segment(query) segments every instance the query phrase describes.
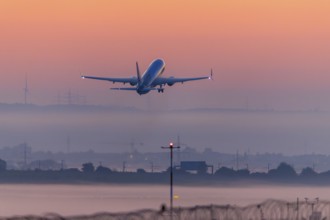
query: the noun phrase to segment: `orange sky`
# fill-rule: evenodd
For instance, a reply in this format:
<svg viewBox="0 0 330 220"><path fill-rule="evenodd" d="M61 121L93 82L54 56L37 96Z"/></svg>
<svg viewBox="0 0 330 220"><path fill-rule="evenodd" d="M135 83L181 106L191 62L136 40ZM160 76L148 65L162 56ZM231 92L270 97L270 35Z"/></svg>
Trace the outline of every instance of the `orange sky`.
<svg viewBox="0 0 330 220"><path fill-rule="evenodd" d="M247 0L224 1L220 0L196 1L113 0L48 0L11 0L0 2L0 23L1 33L0 68L2 79L0 90L0 102L21 102L24 77L27 72L30 83L30 100L34 103L44 104L55 103L58 92L62 94L70 90L86 96L90 103L118 104L137 103L147 103L157 98L166 107L172 106L185 107L221 107L242 106L248 96L252 106L259 107L267 105L285 109L289 104L291 108L307 108L318 107L330 109L330 100L326 97L330 89L330 63L330 1L322 0L313 1L307 0ZM146 68L150 61L157 57L163 57L168 65L164 76L194 76L207 75L210 68L214 69L216 81L212 82L195 82L183 86L179 85L169 89L160 97L156 94L140 97L132 93L107 91L112 85L104 82L82 81L79 77L81 73L103 76L135 76L134 62L138 60L142 68Z"/></svg>

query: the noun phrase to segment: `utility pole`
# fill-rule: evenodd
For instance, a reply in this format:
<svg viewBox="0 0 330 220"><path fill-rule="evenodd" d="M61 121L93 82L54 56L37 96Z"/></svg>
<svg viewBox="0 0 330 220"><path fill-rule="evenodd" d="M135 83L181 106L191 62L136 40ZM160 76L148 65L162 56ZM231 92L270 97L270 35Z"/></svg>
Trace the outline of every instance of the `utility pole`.
<svg viewBox="0 0 330 220"><path fill-rule="evenodd" d="M179 149L180 147L181 146L174 147L172 142L171 144L170 142L169 147L163 147L163 146L160 148L165 149L169 149L170 151L170 210L171 220L173 216L173 149Z"/></svg>
<svg viewBox="0 0 330 220"><path fill-rule="evenodd" d="M71 88L68 93L68 105L72 105L72 97Z"/></svg>
<svg viewBox="0 0 330 220"><path fill-rule="evenodd" d="M123 173L126 172L126 161L123 161L123 166L122 171Z"/></svg>
<svg viewBox="0 0 330 220"><path fill-rule="evenodd" d="M247 111L249 111L249 97L247 95L246 100L246 101L245 105L247 106L245 106Z"/></svg>
<svg viewBox="0 0 330 220"><path fill-rule="evenodd" d="M239 153L237 149L236 154L236 171L238 171L239 167L239 159L238 156L239 158Z"/></svg>
<svg viewBox="0 0 330 220"><path fill-rule="evenodd" d="M69 154L71 151L71 137L69 134L67 137L66 143L67 141L66 145L67 143L67 153Z"/></svg>
<svg viewBox="0 0 330 220"><path fill-rule="evenodd" d="M151 173L154 173L154 165L153 161L150 162L151 168Z"/></svg>
<svg viewBox="0 0 330 220"><path fill-rule="evenodd" d="M27 144L25 141L24 146L24 169L28 168L27 167Z"/></svg>

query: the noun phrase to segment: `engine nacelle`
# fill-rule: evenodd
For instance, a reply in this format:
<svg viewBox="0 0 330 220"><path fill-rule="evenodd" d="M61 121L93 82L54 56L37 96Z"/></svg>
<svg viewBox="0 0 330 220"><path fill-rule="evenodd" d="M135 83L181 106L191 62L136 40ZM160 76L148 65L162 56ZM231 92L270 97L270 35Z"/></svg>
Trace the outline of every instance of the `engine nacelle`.
<svg viewBox="0 0 330 220"><path fill-rule="evenodd" d="M168 86L173 86L175 83L173 80L172 83L170 79L172 79L175 77L169 77L169 81L167 83Z"/></svg>
<svg viewBox="0 0 330 220"><path fill-rule="evenodd" d="M133 86L137 85L137 80L138 82L137 77L133 77L131 78L135 80L132 80L135 82L130 82L130 85Z"/></svg>

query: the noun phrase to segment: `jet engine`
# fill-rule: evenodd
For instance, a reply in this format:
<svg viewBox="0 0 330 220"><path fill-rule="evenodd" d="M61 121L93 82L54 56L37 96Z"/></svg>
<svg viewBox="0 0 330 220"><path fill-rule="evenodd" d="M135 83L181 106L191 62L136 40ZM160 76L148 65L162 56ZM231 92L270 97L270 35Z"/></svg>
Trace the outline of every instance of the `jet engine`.
<svg viewBox="0 0 330 220"><path fill-rule="evenodd" d="M130 85L133 86L137 85L137 80L138 82L137 77L134 77L133 75L132 79L134 79L131 83L130 81ZM134 82L133 83L133 81L134 81Z"/></svg>
<svg viewBox="0 0 330 220"><path fill-rule="evenodd" d="M175 83L173 80L172 83L170 79L174 79L174 77L169 77L169 81L167 83L168 86L173 86Z"/></svg>

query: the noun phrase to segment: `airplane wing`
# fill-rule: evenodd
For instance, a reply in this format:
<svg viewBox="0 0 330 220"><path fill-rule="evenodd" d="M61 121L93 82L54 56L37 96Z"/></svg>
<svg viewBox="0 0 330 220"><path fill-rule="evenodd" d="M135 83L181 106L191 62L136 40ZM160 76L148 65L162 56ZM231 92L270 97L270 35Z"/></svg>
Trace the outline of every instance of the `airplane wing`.
<svg viewBox="0 0 330 220"><path fill-rule="evenodd" d="M213 79L213 72L211 68L211 71L210 76L198 77L187 78L183 78L167 77L169 78L161 77L158 78L153 82L153 86L161 85L165 85L166 84L170 86L174 85L176 83L184 83L184 82L200 80L207 79Z"/></svg>
<svg viewBox="0 0 330 220"><path fill-rule="evenodd" d="M102 77L86 76L81 76L81 78L86 79L91 79L98 80L109 81L114 83L118 82L119 83L124 83L122 84L130 83L132 85L136 85L138 83L138 79L136 77L126 78L112 78Z"/></svg>

